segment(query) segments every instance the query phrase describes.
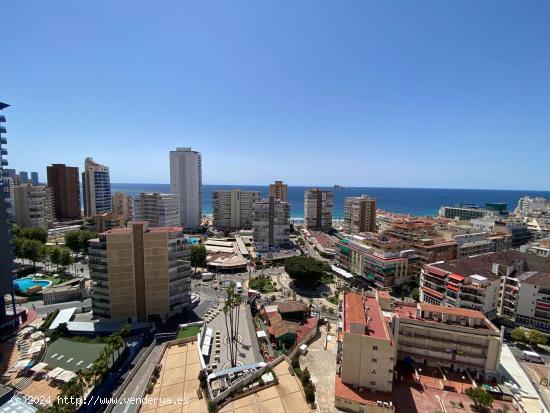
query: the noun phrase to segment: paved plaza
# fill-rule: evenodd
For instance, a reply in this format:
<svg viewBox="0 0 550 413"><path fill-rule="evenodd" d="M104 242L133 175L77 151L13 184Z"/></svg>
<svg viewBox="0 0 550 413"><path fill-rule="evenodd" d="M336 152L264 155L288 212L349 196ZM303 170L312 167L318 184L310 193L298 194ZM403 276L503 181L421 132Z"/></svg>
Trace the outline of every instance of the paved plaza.
<svg viewBox="0 0 550 413"><path fill-rule="evenodd" d="M255 363L263 360L260 355L255 330L252 321L249 309L244 303L239 308L240 313L239 330L238 337L239 337L237 361L237 365L246 365ZM226 368L230 368L230 357L225 316L220 306L214 313L216 314L212 320L207 323L207 327L212 329L212 342L211 346L210 359L204 361L211 365L216 364L218 369ZM218 330L220 339L216 339ZM216 355L219 356L219 361L215 360Z"/></svg>

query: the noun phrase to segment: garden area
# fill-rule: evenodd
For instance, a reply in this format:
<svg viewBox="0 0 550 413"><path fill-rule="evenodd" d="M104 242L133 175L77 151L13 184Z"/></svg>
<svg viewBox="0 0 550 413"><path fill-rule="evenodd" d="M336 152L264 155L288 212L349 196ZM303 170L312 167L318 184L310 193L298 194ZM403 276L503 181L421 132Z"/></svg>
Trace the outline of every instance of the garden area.
<svg viewBox="0 0 550 413"><path fill-rule="evenodd" d="M312 257L304 256L297 256L286 259L284 263L284 269L297 286L307 289L315 289L320 284L329 284L334 281L330 266L327 262L316 259Z"/></svg>
<svg viewBox="0 0 550 413"><path fill-rule="evenodd" d="M251 278L248 285L250 290L251 289L255 290L261 293L267 293L276 292L279 290L276 286L276 282L272 281L271 277L265 276L259 276L254 278Z"/></svg>
<svg viewBox="0 0 550 413"><path fill-rule="evenodd" d="M201 326L197 325L193 325L189 326L186 326L180 329L179 330L176 336L176 339L182 339L191 337L195 336L200 332Z"/></svg>

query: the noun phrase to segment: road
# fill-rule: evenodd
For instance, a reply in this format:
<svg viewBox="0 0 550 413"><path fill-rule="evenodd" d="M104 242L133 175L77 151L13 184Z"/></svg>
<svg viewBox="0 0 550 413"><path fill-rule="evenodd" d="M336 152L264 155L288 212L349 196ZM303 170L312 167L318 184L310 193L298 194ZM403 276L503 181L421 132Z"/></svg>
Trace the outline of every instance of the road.
<svg viewBox="0 0 550 413"><path fill-rule="evenodd" d="M505 344L507 344L510 350L514 356L518 361L521 361L521 356L523 351L527 350L530 351L534 351L538 353L547 365L550 365L550 353L548 352L544 349L537 349L531 350L528 348L520 348L515 345L516 344L512 342L508 342Z"/></svg>
<svg viewBox="0 0 550 413"><path fill-rule="evenodd" d="M149 382L152 373L155 366L155 363L163 347L162 345L156 345L139 368L119 398L119 403L112 410L113 413L131 413L138 412L141 405L135 404L124 403L124 400L142 398L145 392L146 387Z"/></svg>

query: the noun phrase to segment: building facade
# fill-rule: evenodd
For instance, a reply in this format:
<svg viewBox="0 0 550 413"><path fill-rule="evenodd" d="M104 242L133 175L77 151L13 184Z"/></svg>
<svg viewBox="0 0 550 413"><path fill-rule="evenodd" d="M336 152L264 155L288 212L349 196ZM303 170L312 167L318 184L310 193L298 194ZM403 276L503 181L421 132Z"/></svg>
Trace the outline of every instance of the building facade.
<svg viewBox="0 0 550 413"><path fill-rule="evenodd" d="M351 234L361 232L376 232L376 200L367 195L363 195L360 197L345 197L344 214L344 220L343 227L344 231Z"/></svg>
<svg viewBox="0 0 550 413"><path fill-rule="evenodd" d="M85 159L84 171L82 174L83 189L84 215L89 216L99 215L111 212L111 192L109 168L96 162L90 157Z"/></svg>
<svg viewBox="0 0 550 413"><path fill-rule="evenodd" d="M40 184L39 181L39 177L37 172L31 172L31 184L34 186L38 186Z"/></svg>
<svg viewBox="0 0 550 413"><path fill-rule="evenodd" d="M13 327L18 324L18 318L7 315L5 297L11 294L12 310L12 314L16 314L15 301L15 296L13 284L12 273L13 257L12 253L10 225L7 210L6 199L9 195L9 188L4 188L4 179L0 180L0 331ZM0 175L3 179L5 175L4 167L8 166L7 153L7 138L4 136L7 131L4 125L6 120L3 110L10 106L6 103L0 102Z"/></svg>
<svg viewBox="0 0 550 413"><path fill-rule="evenodd" d="M261 252L274 251L290 246L289 238L290 234L290 208L288 203L275 199L272 195L267 199L253 204L253 217L252 221L253 237L253 241L256 251Z"/></svg>
<svg viewBox="0 0 550 413"><path fill-rule="evenodd" d="M184 229L189 230L197 229L201 227L202 210L202 162L200 153L192 150L188 147L178 148L174 151L170 151L170 181L171 193L178 197L180 218L180 224Z"/></svg>
<svg viewBox="0 0 550 413"><path fill-rule="evenodd" d="M179 204L178 197L173 194L147 193L140 193L134 200L134 217L136 221L147 221L151 227L164 227L179 226L180 215L179 212Z"/></svg>
<svg viewBox="0 0 550 413"><path fill-rule="evenodd" d="M522 253L515 250L510 250L442 262L423 266L420 281L420 298L422 302L481 311L490 319L500 316L520 325L550 331L550 315L545 312L545 302L550 300L545 296L548 286L545 280L550 279L550 258L541 257Z"/></svg>
<svg viewBox="0 0 550 413"><path fill-rule="evenodd" d="M47 167L47 175L48 187L52 188L55 217L58 221L78 219L81 217L80 198L80 189L79 172L78 167L71 167L64 164L53 164Z"/></svg>
<svg viewBox="0 0 550 413"><path fill-rule="evenodd" d="M275 181L275 183L269 185L269 196L273 196L276 199L278 199L283 202L288 202L288 185L283 183L283 181Z"/></svg>
<svg viewBox="0 0 550 413"><path fill-rule="evenodd" d="M260 201L260 193L256 191L242 191L238 189L227 191L212 191L213 217L213 225L216 229L223 230L248 229L252 227L253 204Z"/></svg>
<svg viewBox="0 0 550 413"><path fill-rule="evenodd" d="M92 294L92 308L95 315L101 318L116 319L129 319L143 321L162 319L182 311L190 304L191 270L189 259L189 244L185 243L181 227L149 227L146 222L133 222L126 228L114 229L100 234L98 238L90 241L89 249L91 278L94 283Z"/></svg>
<svg viewBox="0 0 550 413"><path fill-rule="evenodd" d="M116 192L112 197L112 210L113 214L121 215L123 218L125 224L133 219L133 206L134 202L132 197L124 193L120 192Z"/></svg>
<svg viewBox="0 0 550 413"><path fill-rule="evenodd" d="M487 215L488 211L485 210L478 207L464 206L450 207L452 206L444 206L440 208L439 215L442 217L452 219L467 220L481 218Z"/></svg>
<svg viewBox="0 0 550 413"><path fill-rule="evenodd" d="M29 184L14 187L15 222L20 228L29 227L38 227L46 229L51 228L54 222L53 198L51 188L44 186L36 186Z"/></svg>
<svg viewBox="0 0 550 413"><path fill-rule="evenodd" d="M332 229L333 192L314 188L309 190L305 191L304 198L304 218L307 229L321 230L324 231Z"/></svg>

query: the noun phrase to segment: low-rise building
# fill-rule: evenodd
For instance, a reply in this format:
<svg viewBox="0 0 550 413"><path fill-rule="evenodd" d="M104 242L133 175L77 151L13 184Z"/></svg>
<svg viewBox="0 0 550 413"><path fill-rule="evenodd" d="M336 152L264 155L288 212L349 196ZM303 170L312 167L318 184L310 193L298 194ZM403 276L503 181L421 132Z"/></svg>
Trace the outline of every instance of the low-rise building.
<svg viewBox="0 0 550 413"><path fill-rule="evenodd" d="M221 190L212 192L213 214L213 225L216 229L223 230L236 230L252 227L253 204L260 201L260 193L257 191L243 191L239 189Z"/></svg>
<svg viewBox="0 0 550 413"><path fill-rule="evenodd" d="M337 359L339 366L335 381L335 407L346 411L374 413L393 412L392 393L395 378L397 380L396 365L398 360L419 369L426 366L470 373L488 380L496 378L502 344L501 333L482 313L474 310L458 309L422 303L418 304L398 302L393 304L387 293L375 290L374 294L345 293L342 306L342 324Z"/></svg>
<svg viewBox="0 0 550 413"><path fill-rule="evenodd" d="M75 278L68 281L56 285L52 285L43 291L42 295L44 304L47 305L75 301L81 301L89 297L89 292L86 286L86 278Z"/></svg>
<svg viewBox="0 0 550 413"><path fill-rule="evenodd" d="M527 254L514 250L510 250L425 265L422 270L420 281L420 301L440 305L482 311L488 318L493 319L498 315L523 326L550 330L550 313L547 315L544 309L545 301L550 301L544 295L546 288L544 278L550 279L550 259ZM544 291L538 299L538 291ZM537 286L535 294L533 285Z"/></svg>
<svg viewBox="0 0 550 413"><path fill-rule="evenodd" d="M125 227L126 223L123 215L116 214L112 213L105 213L105 214L89 216L84 218L84 224L87 230L99 233L115 228Z"/></svg>
<svg viewBox="0 0 550 413"><path fill-rule="evenodd" d="M146 221L153 227L165 227L178 226L179 224L180 217L178 196L173 194L149 193L140 193L134 200L134 220L139 221Z"/></svg>
<svg viewBox="0 0 550 413"><path fill-rule="evenodd" d="M15 223L20 227L38 227L46 229L53 227L54 219L54 210L52 193L50 188L45 186L34 186L30 184L14 187Z"/></svg>
<svg viewBox="0 0 550 413"><path fill-rule="evenodd" d="M485 210L477 206L469 205L462 205L458 206L444 206L440 208L439 215L442 217L451 219L468 220L472 219L481 218L490 213L490 211Z"/></svg>

